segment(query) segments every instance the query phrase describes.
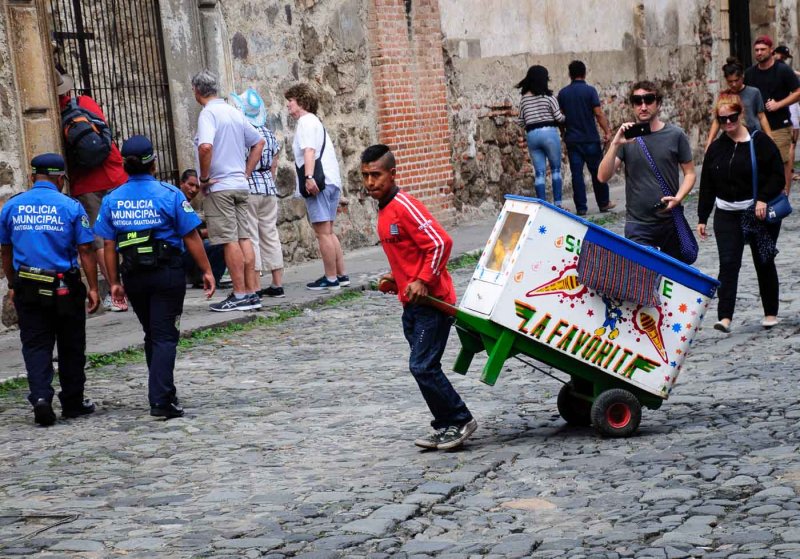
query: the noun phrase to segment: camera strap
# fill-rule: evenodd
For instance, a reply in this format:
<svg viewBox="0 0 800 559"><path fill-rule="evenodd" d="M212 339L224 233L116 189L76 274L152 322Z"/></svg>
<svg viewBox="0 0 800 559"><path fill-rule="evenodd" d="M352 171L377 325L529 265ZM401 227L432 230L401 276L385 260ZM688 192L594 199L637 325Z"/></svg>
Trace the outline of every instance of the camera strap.
<svg viewBox="0 0 800 559"><path fill-rule="evenodd" d="M696 261L699 251L699 247L692 231L684 214L683 206L680 204L672 208L671 213L675 229L678 236L682 261L687 264L692 264ZM642 137L637 137L636 141L643 153L649 165L655 176L664 196L674 196L657 166Z"/></svg>

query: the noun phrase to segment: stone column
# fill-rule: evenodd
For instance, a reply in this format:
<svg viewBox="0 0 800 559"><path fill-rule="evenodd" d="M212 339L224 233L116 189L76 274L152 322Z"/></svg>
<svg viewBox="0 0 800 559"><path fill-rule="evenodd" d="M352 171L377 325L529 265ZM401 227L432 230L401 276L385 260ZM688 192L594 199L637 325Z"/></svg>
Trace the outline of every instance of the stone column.
<svg viewBox="0 0 800 559"><path fill-rule="evenodd" d="M197 0L160 0L160 9L166 66L173 120L179 170L194 168L196 164L196 157L193 141L197 120L201 107L196 103L191 86L191 77L206 66L202 28L200 24L200 15Z"/></svg>
<svg viewBox="0 0 800 559"><path fill-rule="evenodd" d="M198 3L205 61L205 67L219 75L220 85L219 96L224 96L233 89L234 83L230 50L230 43L224 19L221 10L219 0L199 0Z"/></svg>
<svg viewBox="0 0 800 559"><path fill-rule="evenodd" d="M27 161L35 154L45 152L61 152L60 121L55 92L55 80L51 49L48 39L49 32L43 0L8 2L8 16L9 50L13 55L14 79L22 124L22 164L27 170Z"/></svg>

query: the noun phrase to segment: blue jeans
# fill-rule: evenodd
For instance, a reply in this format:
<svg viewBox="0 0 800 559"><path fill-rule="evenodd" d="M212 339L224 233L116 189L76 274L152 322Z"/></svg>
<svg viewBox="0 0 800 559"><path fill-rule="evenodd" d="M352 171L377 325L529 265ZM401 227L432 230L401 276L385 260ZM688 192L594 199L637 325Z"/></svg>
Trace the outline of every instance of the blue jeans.
<svg viewBox="0 0 800 559"><path fill-rule="evenodd" d="M607 206L609 202L609 187L607 183L600 182L597 177L598 168L603 156L601 143L567 143L567 150L572 178L573 198L577 212L588 210L585 184L583 174L583 167L585 163L590 173L596 202L599 209Z"/></svg>
<svg viewBox="0 0 800 559"><path fill-rule="evenodd" d="M562 199L561 151L560 137L556 127L544 127L531 130L526 133L527 145L534 169L534 185L536 196L542 200L546 200L545 178L546 170L546 162L549 162L551 172L553 196L553 202L560 207Z"/></svg>
<svg viewBox="0 0 800 559"><path fill-rule="evenodd" d="M434 418L430 425L436 430L456 425L460 426L472 419L472 415L443 372L441 365L441 358L445 349L453 319L432 307L410 303L405 305L402 316L403 331L410 347L409 367Z"/></svg>

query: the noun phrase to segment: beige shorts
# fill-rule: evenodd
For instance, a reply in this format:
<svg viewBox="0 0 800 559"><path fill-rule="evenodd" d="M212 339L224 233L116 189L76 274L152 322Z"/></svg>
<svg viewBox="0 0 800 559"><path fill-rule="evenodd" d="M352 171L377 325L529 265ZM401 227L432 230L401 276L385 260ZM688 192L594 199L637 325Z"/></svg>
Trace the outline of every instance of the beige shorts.
<svg viewBox="0 0 800 559"><path fill-rule="evenodd" d="M242 239L251 239L247 207L249 198L249 191L241 188L236 190L225 190L211 193L205 198L203 205L209 240L212 245L221 244L235 243Z"/></svg>
<svg viewBox="0 0 800 559"><path fill-rule="evenodd" d="M102 200L110 191L110 189L92 192L91 192L78 195L75 197L83 207L88 216L90 224L93 227L96 221L98 215ZM104 240L99 236L95 235L94 242L93 242L95 249L102 249L104 246Z"/></svg>
<svg viewBox="0 0 800 559"><path fill-rule="evenodd" d="M781 154L782 161L785 163L792 161L791 146L792 127L787 127L776 130L773 130L771 137L777 146Z"/></svg>

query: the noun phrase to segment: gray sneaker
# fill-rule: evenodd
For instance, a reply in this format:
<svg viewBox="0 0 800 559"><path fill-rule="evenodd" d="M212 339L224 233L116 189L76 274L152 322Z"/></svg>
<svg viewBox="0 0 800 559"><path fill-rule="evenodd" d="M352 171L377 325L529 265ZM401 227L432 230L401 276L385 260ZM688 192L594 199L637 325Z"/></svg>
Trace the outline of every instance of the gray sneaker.
<svg viewBox="0 0 800 559"><path fill-rule="evenodd" d="M477 421L473 418L468 422L460 426L453 426L447 427L444 431L438 438L438 442L436 448L440 450L450 450L459 447L477 428Z"/></svg>
<svg viewBox="0 0 800 559"><path fill-rule="evenodd" d="M208 308L212 311L221 312L227 312L241 310L250 310L256 308L255 304L251 298L247 296L241 299L236 299L234 295L230 294L226 299L218 303L210 304Z"/></svg>
<svg viewBox="0 0 800 559"><path fill-rule="evenodd" d="M414 442L415 445L422 448L431 449L436 449L441 437L447 429L443 428L438 430L437 430L430 434L416 439Z"/></svg>

